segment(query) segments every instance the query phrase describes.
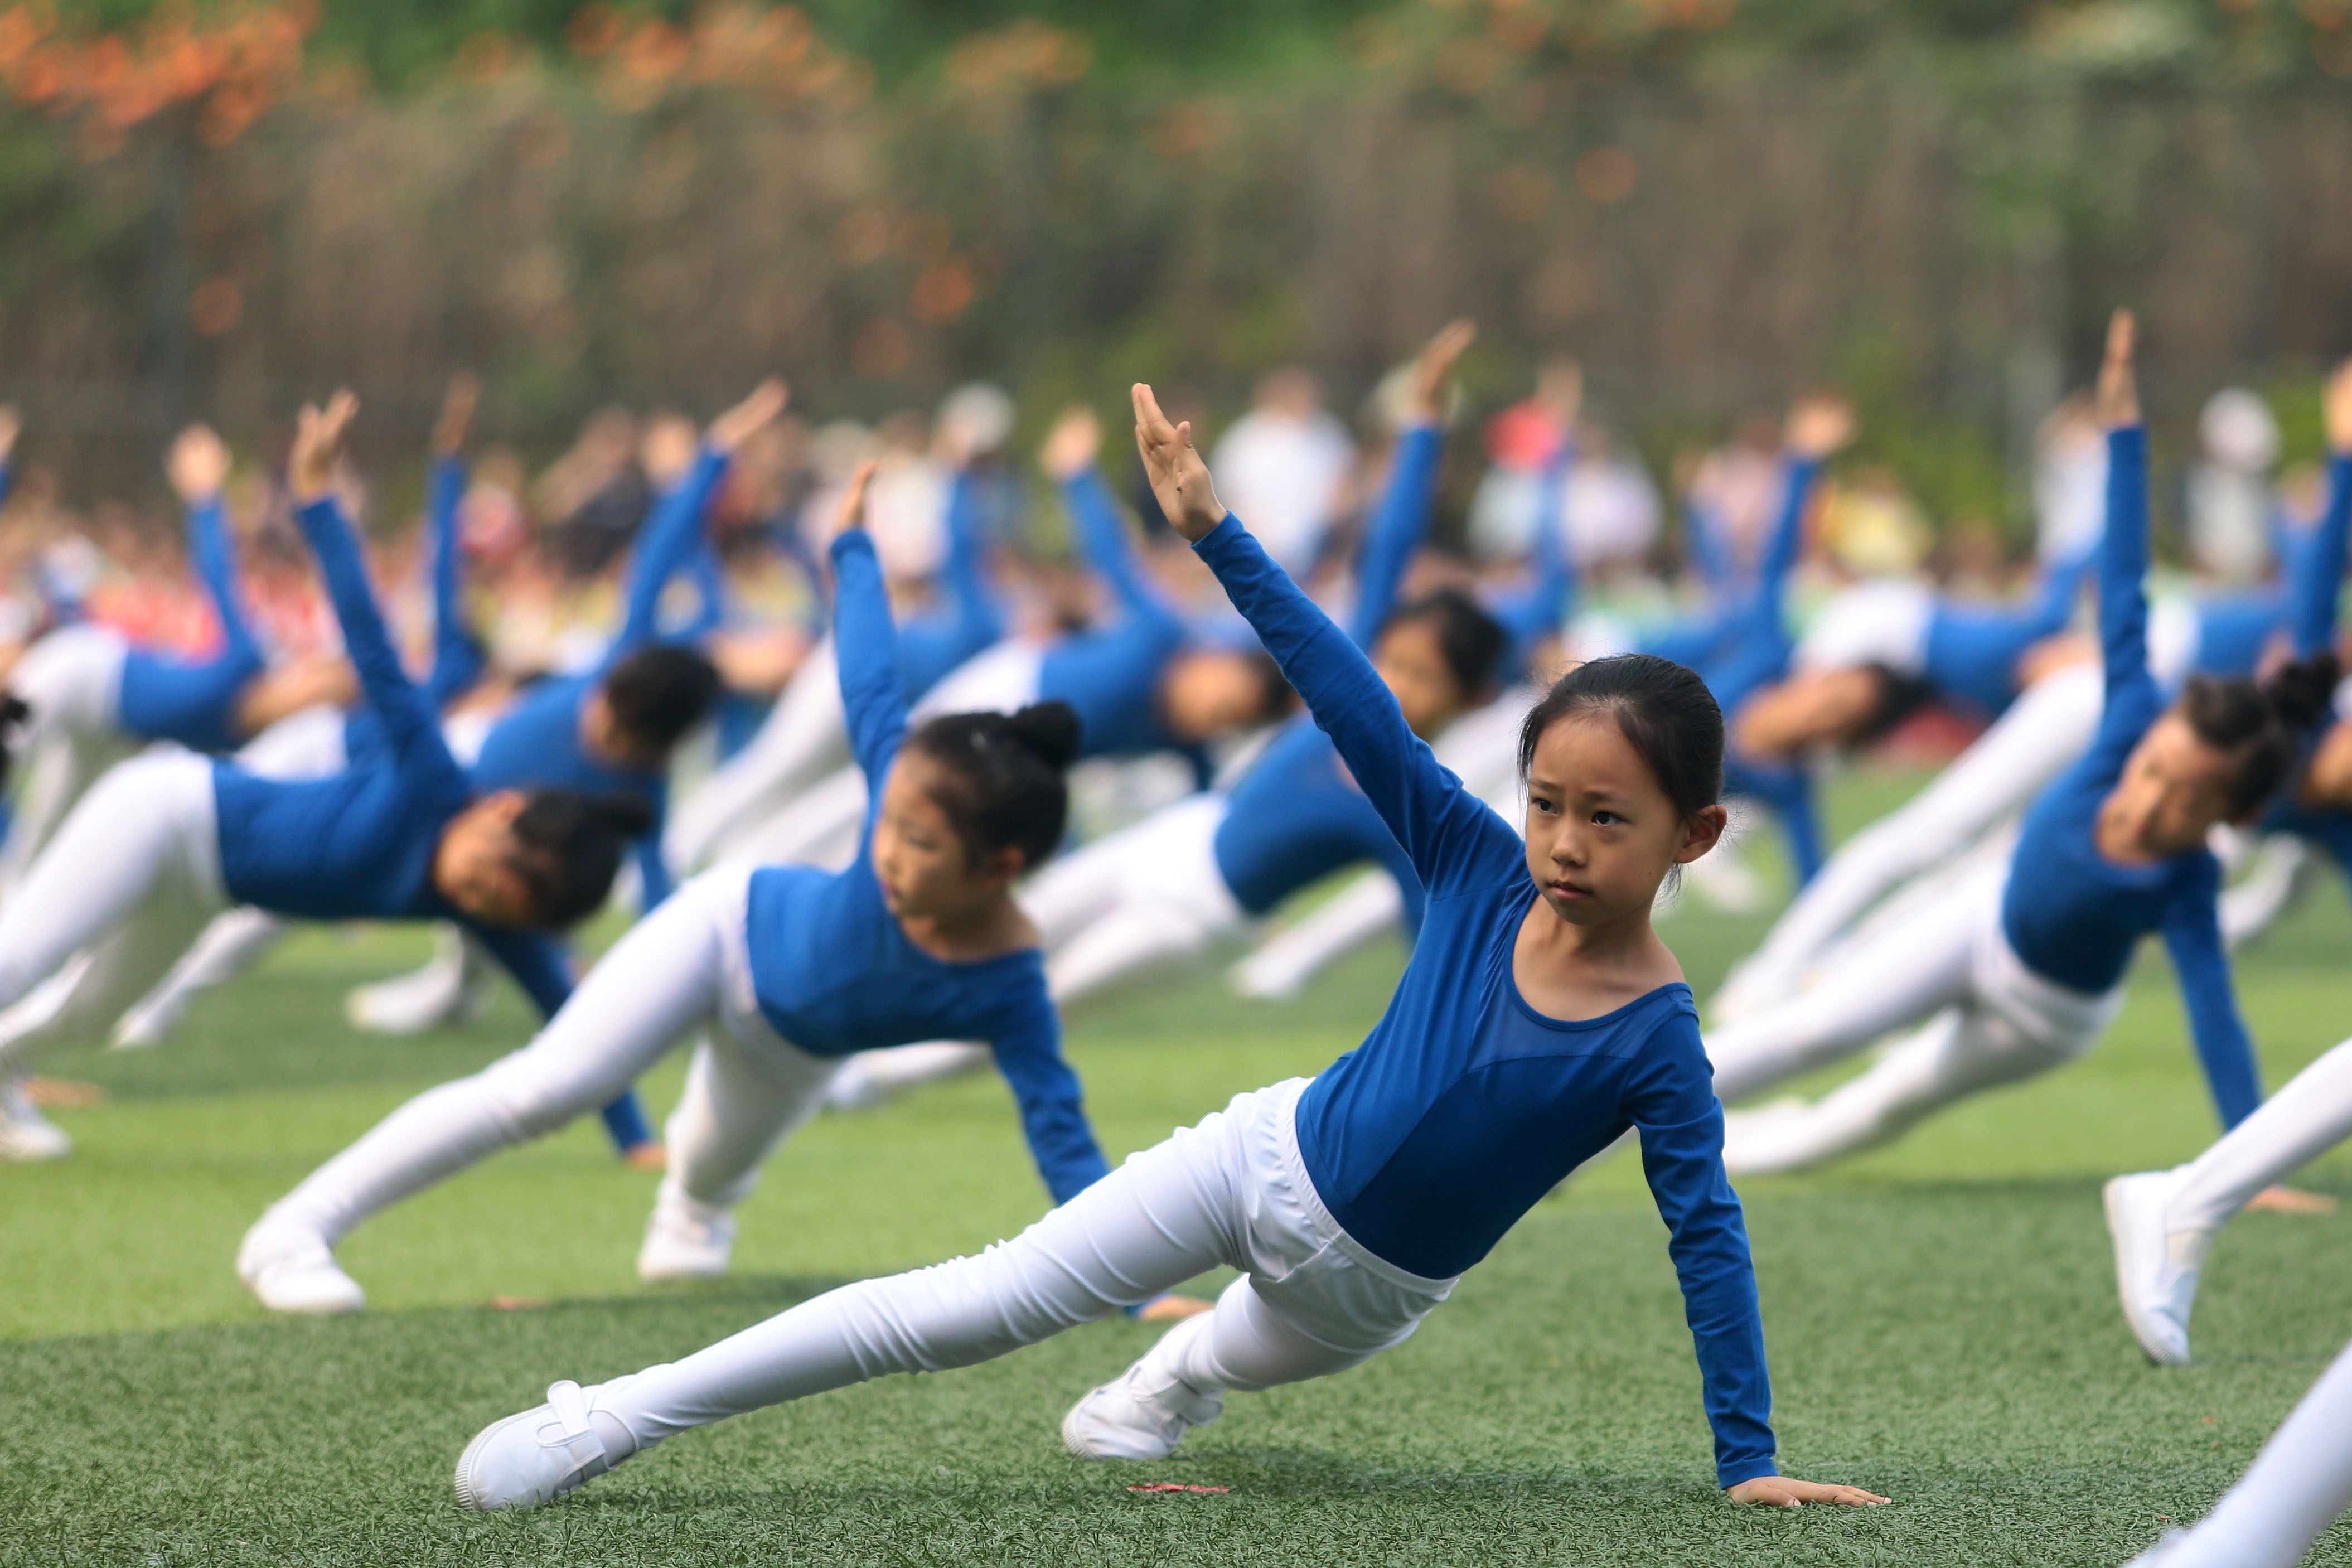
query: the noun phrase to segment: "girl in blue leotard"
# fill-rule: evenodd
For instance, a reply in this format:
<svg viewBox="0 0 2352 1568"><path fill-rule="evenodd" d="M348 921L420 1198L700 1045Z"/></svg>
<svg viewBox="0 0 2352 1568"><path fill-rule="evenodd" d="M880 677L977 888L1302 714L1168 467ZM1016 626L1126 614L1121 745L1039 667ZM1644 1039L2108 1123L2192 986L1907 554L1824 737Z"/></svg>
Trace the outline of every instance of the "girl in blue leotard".
<svg viewBox="0 0 2352 1568"><path fill-rule="evenodd" d="M368 758L329 778L290 782L264 779L184 750L152 752L112 769L78 806L0 910L0 1009L12 1008L46 983L65 994L49 999L61 1024L100 1029L149 989L209 920L234 901L306 920L453 919L462 922L550 1014L569 992L570 972L553 932L583 920L604 900L625 840L646 826L636 803L558 791L477 793L441 740L437 712L403 669L371 588L358 542L330 488L343 432L357 405L343 393L324 412L305 408L290 471L296 500L368 702L382 719L383 740ZM46 1033L0 1044L0 1079L20 1071Z"/></svg>
<svg viewBox="0 0 2352 1568"><path fill-rule="evenodd" d="M465 1451L456 1476L460 1501L482 1510L544 1503L683 1429L887 1373L970 1365L1113 1311L1219 1264L1243 1271L1211 1311L1180 1323L1124 1375L1080 1400L1061 1426L1065 1446L1086 1459L1159 1459L1221 1411L1223 1394L1340 1373L1402 1342L1518 1218L1574 1166L1637 1126L1693 1327L1720 1484L1741 1501L1877 1503L1874 1494L1778 1477L1760 1318L1740 1206L1719 1163L1720 1121L1687 987L1649 921L1657 889L1675 866L1704 855L1721 834L1721 715L1690 671L1647 656L1593 662L1565 677L1528 718L1521 750L1530 787L1526 841L1433 761L1361 649L1318 609L1216 500L1188 426L1171 426L1146 386L1136 387L1139 440L1160 502L1276 658L1412 859L1431 897L1422 939L1382 1023L1320 1077L1237 1097L1224 1110L1140 1153L1010 1242L929 1269L835 1289L688 1358L589 1388L558 1382L545 1405L489 1426Z"/></svg>
<svg viewBox="0 0 2352 1568"><path fill-rule="evenodd" d="M2257 813L2297 759L2300 731L2317 718L2333 680L2333 658L2287 666L2264 683L2198 678L2169 708L2147 666L2146 450L2131 375L2132 322L2117 314L2099 390L2110 443L2107 513L2097 570L2105 707L2091 750L2031 808L2015 850L1937 900L1869 932L1830 960L1817 986L1711 1035L1718 1090L1731 1101L1857 1050L1898 1026L1919 1026L1865 1073L1817 1103L1777 1107L1735 1119L1726 1148L1733 1170L1795 1169L1885 1141L1949 1101L2063 1064L2095 1043L2120 1004L2123 975L2142 935L2161 931L2171 955L2200 1062L2224 1125L2241 1121L2261 1100L2253 1054L2237 1007L2215 915L2219 869L2204 843L2212 826Z"/></svg>
<svg viewBox="0 0 2352 1568"><path fill-rule="evenodd" d="M888 605L872 542L860 524L869 465L849 487L832 554L842 690L858 760L875 784L857 856L847 869L722 868L698 877L626 933L529 1047L408 1103L276 1205L247 1234L238 1268L268 1305L360 1305L362 1294L335 1263L330 1248L365 1216L506 1146L550 1131L601 1103L698 1027L709 1026L666 1134L670 1163L638 1261L646 1279L710 1277L726 1269L733 1234L732 1210L751 1189L766 1154L814 1109L836 1066L851 1053L949 1036L987 1038L1018 1102L1034 1159L1056 1201L1075 1195L1107 1169L1082 1109L1078 1081L1059 1053L1059 1029L1033 931L1010 896L1011 882L1059 840L1067 806L1064 772L1076 749L1072 715L1052 705L1013 715L944 716L909 732L895 662Z"/></svg>

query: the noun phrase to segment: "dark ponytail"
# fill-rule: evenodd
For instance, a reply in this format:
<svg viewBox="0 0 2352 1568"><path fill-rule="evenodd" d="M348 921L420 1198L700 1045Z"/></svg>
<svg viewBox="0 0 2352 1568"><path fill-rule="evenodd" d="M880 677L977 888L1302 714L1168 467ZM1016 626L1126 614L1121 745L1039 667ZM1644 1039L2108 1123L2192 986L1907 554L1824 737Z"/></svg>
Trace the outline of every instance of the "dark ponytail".
<svg viewBox="0 0 2352 1568"><path fill-rule="evenodd" d="M991 712L942 715L928 721L907 740L907 750L934 763L931 795L963 844L972 864L1009 847L1022 854L1024 868L1034 868L1055 852L1064 835L1069 805L1066 772L1077 758L1082 739L1080 720L1068 703L1051 701L1029 706L1011 715Z"/></svg>
<svg viewBox="0 0 2352 1568"><path fill-rule="evenodd" d="M1725 727L1720 709L1703 680L1688 668L1656 656L1635 653L1594 659L1573 667L1559 679L1528 713L1521 729L1517 763L1524 783L1543 734L1557 721L1591 713L1606 713L1647 765L1672 805L1687 816L1719 802L1723 785Z"/></svg>
<svg viewBox="0 0 2352 1568"><path fill-rule="evenodd" d="M0 691L0 789L5 789L8 783L15 761L15 752L20 732L32 716L32 710L25 700L12 692Z"/></svg>
<svg viewBox="0 0 2352 1568"><path fill-rule="evenodd" d="M2335 653L2325 650L2309 658L2285 663L2261 679L2194 676L2185 684L2178 710L2201 743L2234 755L2234 764L2225 786L2228 816L2239 819L2261 805L2285 783L2302 757L2305 741L2329 714L2340 668Z"/></svg>
<svg viewBox="0 0 2352 1568"><path fill-rule="evenodd" d="M534 926L555 930L567 929L593 914L605 902L627 847L651 830L655 813L643 800L630 795L585 793L562 788L530 791L509 829L517 847L512 866L530 889Z"/></svg>

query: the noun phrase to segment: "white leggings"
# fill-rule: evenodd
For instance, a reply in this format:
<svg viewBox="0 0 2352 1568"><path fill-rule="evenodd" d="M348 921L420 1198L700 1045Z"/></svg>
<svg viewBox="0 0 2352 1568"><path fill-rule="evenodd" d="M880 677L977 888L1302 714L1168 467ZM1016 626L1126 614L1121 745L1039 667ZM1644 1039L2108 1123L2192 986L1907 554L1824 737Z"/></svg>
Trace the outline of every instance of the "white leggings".
<svg viewBox="0 0 2352 1568"><path fill-rule="evenodd" d="M129 645L118 632L94 626L75 626L50 632L28 648L7 677L6 688L27 704L32 714L21 738L22 779L5 847L0 847L0 890L25 876L51 835L95 781L138 747L118 726L121 677Z"/></svg>
<svg viewBox="0 0 2352 1568"><path fill-rule="evenodd" d="M1791 994L1823 952L1867 910L1900 884L1954 856L2004 818L2022 809L2086 748L2098 722L2103 700L2101 674L2095 664L2058 669L2026 689L2001 718L1915 798L1843 843L1778 921L1764 942L1739 968L1737 984L1763 1004Z"/></svg>
<svg viewBox="0 0 2352 1568"><path fill-rule="evenodd" d="M2278 1089L2252 1114L2187 1166L2187 1182L2166 1205L2166 1230L2211 1233L2221 1227L2258 1194L2352 1135L2352 1040L2347 1040L2322 1056Z"/></svg>
<svg viewBox="0 0 2352 1568"><path fill-rule="evenodd" d="M1415 1277L1365 1252L1326 1212L1298 1159L1293 1116L1303 1079L1238 1096L1225 1109L1141 1152L1008 1242L932 1268L849 1285L802 1304L676 1363L653 1367L597 1400L644 1446L730 1415L896 1372L938 1371L981 1362L1153 1297L1218 1265L1243 1270L1212 1311L1177 1325L1145 1358L1155 1373L1199 1389L1256 1389L1339 1373L1406 1339L1454 1283Z"/></svg>
<svg viewBox="0 0 2352 1568"><path fill-rule="evenodd" d="M730 1207L750 1194L767 1152L814 1110L838 1062L801 1050L774 1035L753 999L743 930L749 870L720 868L696 878L628 931L602 959L531 1043L473 1076L429 1089L400 1108L274 1205L264 1224L287 1224L335 1242L370 1215L509 1146L543 1134L615 1099L678 1040L707 1026L691 1063L684 1096L666 1129L670 1158L663 1200Z"/></svg>
<svg viewBox="0 0 2352 1568"><path fill-rule="evenodd" d="M0 903L0 1076L19 1071L28 1058L49 1045L99 1039L121 1012L149 991L226 902L220 881L212 766L206 759L179 750L159 750L121 763L102 776L70 813L50 843Z"/></svg>
<svg viewBox="0 0 2352 1568"><path fill-rule="evenodd" d="M663 848L667 862L684 875L721 858L733 836L772 813L818 779L839 771L850 757L834 641L828 636L808 656L747 746L714 771L674 812L666 831Z"/></svg>
<svg viewBox="0 0 2352 1568"><path fill-rule="evenodd" d="M1921 904L1836 952L1816 986L1764 1013L1710 1032L1706 1043L1719 1098L1730 1104L1806 1071L1847 1058L1892 1030L1916 1025L1914 1032L1889 1046L1874 1066L1813 1105L1772 1118L1732 1152L1750 1171L1792 1169L1883 1142L1948 1102L2063 1065L2094 1045L2121 1003L2121 989L2096 997L2069 991L2028 971L2009 946L1999 921L2006 861L1979 867L1940 898Z"/></svg>
<svg viewBox="0 0 2352 1568"><path fill-rule="evenodd" d="M2245 1474L2206 1519L2144 1560L2154 1568L2295 1568L2319 1534L2352 1503L2352 1346L2340 1353L2265 1445Z"/></svg>

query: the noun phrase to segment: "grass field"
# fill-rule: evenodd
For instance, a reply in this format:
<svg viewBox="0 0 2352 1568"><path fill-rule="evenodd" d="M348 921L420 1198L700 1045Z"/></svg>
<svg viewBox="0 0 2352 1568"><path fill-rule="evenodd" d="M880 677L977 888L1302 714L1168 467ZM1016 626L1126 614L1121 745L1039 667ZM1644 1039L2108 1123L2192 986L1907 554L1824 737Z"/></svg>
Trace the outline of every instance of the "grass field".
<svg viewBox="0 0 2352 1568"><path fill-rule="evenodd" d="M565 1375L590 1381L682 1353L837 1281L975 1248L1033 1218L1042 1202L1002 1087L971 1079L874 1113L822 1119L780 1153L744 1214L735 1280L709 1289L642 1289L630 1268L654 1178L617 1168L592 1124L499 1159L362 1228L343 1250L376 1309L359 1321L267 1321L229 1271L237 1237L267 1203L405 1096L517 1044L526 1025L511 998L470 1029L403 1043L357 1037L341 1023L341 989L423 956L416 932L314 933L201 1009L162 1053L67 1058L49 1070L103 1082L110 1102L61 1117L81 1149L50 1167L0 1167L0 1563L1053 1563L2115 1564L2209 1506L2352 1330L2352 1210L2323 1219L2248 1215L2215 1247L2197 1321L2198 1366L2161 1373L2143 1363L2115 1311L2096 1187L2108 1173L2185 1159L2213 1130L2160 955L2147 954L2113 1037L2082 1064L1939 1119L1897 1147L1811 1176L1744 1183L1766 1308L1784 1468L1893 1494L1882 1510L1742 1511L1719 1499L1664 1234L1631 1160L1612 1162L1536 1209L1410 1344L1343 1378L1241 1397L1171 1462L1111 1470L1065 1458L1053 1427L1071 1398L1127 1363L1152 1332L1123 1320L1087 1327L985 1367L856 1388L682 1437L560 1507L516 1517L459 1514L447 1474L467 1437ZM1250 1088L1315 1069L1357 1040L1385 1003L1397 955L1363 953L1288 1006L1237 1003L1207 971L1137 986L1071 1017L1072 1049L1114 1159ZM2330 880L2242 964L2242 989L2273 1084L2352 1029L2352 914ZM1763 923L1686 913L1667 931L1703 992ZM1887 785L1860 780L1838 794L1845 819L1882 803ZM2352 1195L2352 1167L2323 1162L2305 1183ZM1231 1489L1220 1495L1129 1493L1160 1479ZM2352 1531L2336 1530L2314 1561L2352 1563ZM645 1086L657 1111L676 1094L675 1061Z"/></svg>

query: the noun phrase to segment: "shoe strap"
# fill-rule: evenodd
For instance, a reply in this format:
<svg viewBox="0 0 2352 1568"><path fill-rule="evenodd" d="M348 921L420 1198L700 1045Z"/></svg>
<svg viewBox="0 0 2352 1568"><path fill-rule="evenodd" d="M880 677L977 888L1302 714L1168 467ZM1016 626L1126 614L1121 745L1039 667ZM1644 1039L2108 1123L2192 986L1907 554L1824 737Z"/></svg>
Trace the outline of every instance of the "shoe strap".
<svg viewBox="0 0 2352 1568"><path fill-rule="evenodd" d="M563 1434L561 1445L578 1468L607 1459L607 1449L590 1419L590 1401L580 1384L568 1380L552 1384L548 1390L548 1403Z"/></svg>

